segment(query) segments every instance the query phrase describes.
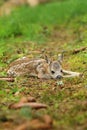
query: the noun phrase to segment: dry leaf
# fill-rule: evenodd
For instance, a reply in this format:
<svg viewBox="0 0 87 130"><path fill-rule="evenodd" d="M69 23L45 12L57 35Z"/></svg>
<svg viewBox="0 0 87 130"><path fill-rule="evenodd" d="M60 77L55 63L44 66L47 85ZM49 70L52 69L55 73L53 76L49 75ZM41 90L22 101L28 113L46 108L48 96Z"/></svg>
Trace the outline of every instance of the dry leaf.
<svg viewBox="0 0 87 130"><path fill-rule="evenodd" d="M28 97L22 97L20 101L22 103L32 102L36 102L35 98L30 96Z"/></svg>
<svg viewBox="0 0 87 130"><path fill-rule="evenodd" d="M40 103L32 102L28 103L24 103L18 102L20 103L15 103L10 105L9 108L12 109L18 109L24 107L30 107L34 109L36 109L47 108L47 105Z"/></svg>
<svg viewBox="0 0 87 130"><path fill-rule="evenodd" d="M53 121L51 117L49 115L45 115L44 114L43 119L46 124L52 125Z"/></svg>
<svg viewBox="0 0 87 130"><path fill-rule="evenodd" d="M9 106L10 109L18 109L24 107L30 107L36 109L47 108L47 105L41 103L37 103L34 101L36 101L34 97L28 96L30 97L22 97L18 103L14 103Z"/></svg>
<svg viewBox="0 0 87 130"><path fill-rule="evenodd" d="M32 130L47 130L51 128L52 128L52 119L50 117L51 123L51 125L49 121L49 123L47 122L45 122L45 120L42 122L41 120L37 119L27 122L17 127L15 130L29 130L27 129ZM44 117L42 118L44 119ZM47 115L46 116L47 118Z"/></svg>

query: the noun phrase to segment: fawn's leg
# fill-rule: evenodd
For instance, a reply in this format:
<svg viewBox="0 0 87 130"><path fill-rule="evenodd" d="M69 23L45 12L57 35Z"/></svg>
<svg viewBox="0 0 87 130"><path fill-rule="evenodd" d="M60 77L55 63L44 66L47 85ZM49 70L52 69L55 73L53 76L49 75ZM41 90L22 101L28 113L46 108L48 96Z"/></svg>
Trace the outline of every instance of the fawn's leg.
<svg viewBox="0 0 87 130"><path fill-rule="evenodd" d="M75 76L79 77L81 74L78 72L66 71L68 70L62 70L64 74L68 74L63 76L64 77L77 77Z"/></svg>

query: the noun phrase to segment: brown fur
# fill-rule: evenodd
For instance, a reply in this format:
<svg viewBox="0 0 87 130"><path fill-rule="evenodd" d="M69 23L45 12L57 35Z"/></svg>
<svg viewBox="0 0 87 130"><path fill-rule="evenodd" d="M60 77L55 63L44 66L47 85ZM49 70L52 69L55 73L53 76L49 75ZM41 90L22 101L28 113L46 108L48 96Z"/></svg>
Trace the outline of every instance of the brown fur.
<svg viewBox="0 0 87 130"><path fill-rule="evenodd" d="M29 58L25 57L18 59L10 64L8 69L7 72L8 76L12 77L21 76L27 76L25 75L29 76L27 77L32 76L44 79L59 79L63 77L71 77L80 76L80 73L69 71L63 70L61 66L62 59L60 55L59 58L59 60L54 61L50 61L46 56L46 59L32 59L30 60Z"/></svg>

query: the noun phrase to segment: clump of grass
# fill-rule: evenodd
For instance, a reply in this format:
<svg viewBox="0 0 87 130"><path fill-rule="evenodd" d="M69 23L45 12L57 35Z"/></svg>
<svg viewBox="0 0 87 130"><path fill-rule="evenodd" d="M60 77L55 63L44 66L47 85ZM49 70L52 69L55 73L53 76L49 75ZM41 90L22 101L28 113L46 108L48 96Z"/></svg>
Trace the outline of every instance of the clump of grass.
<svg viewBox="0 0 87 130"><path fill-rule="evenodd" d="M72 0L69 1L59 2L47 4L48 5L43 5L33 8L24 6L14 11L11 15L6 17L0 18L0 37L1 39L4 38L14 37L21 36L27 37L30 40L34 40L36 41L43 40L47 38L52 30L51 28L53 28L55 26L59 26L61 24L66 24L74 20L75 18L76 17L81 16L85 14L86 14L87 10L87 2L86 0L82 1L76 0L75 2ZM80 19L81 22L81 17L79 17ZM42 38L43 36L43 39Z"/></svg>

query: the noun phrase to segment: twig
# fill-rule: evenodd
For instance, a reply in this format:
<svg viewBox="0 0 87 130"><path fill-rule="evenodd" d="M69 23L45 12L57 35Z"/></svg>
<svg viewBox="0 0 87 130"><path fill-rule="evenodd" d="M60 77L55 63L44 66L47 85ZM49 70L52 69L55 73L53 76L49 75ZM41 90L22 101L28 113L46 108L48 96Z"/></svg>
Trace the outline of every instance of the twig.
<svg viewBox="0 0 87 130"><path fill-rule="evenodd" d="M71 53L76 54L87 49L87 45L86 47L84 47L77 49L73 50L73 52Z"/></svg>
<svg viewBox="0 0 87 130"><path fill-rule="evenodd" d="M3 81L14 82L15 79L11 77L0 77L0 81Z"/></svg>

